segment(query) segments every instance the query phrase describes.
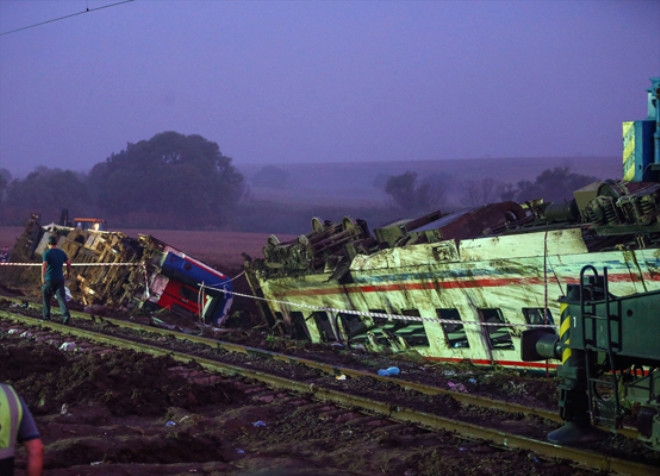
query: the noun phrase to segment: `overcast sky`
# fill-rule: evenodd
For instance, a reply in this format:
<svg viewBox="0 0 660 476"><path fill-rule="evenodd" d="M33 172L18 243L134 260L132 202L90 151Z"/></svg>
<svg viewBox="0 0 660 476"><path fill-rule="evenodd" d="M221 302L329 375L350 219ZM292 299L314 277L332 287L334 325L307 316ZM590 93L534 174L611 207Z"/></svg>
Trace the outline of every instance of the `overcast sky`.
<svg viewBox="0 0 660 476"><path fill-rule="evenodd" d="M7 168L15 178L24 176L39 165L83 172L133 143L165 131L200 135L216 143L237 167L253 163L375 161L518 157L620 156L621 152L621 121L646 118L646 92L652 76L660 76L660 0L642 0L302 1L138 0L102 9L122 0L0 0L0 168ZM35 28L13 30L55 19Z"/></svg>

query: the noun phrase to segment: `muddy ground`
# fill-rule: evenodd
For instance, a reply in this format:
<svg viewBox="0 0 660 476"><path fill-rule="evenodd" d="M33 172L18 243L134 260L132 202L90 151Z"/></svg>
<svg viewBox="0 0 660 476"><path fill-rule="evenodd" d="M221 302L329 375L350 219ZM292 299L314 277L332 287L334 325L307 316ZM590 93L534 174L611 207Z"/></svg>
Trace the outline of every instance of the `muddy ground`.
<svg viewBox="0 0 660 476"><path fill-rule="evenodd" d="M363 424L364 416L356 412L338 412L332 407L280 391L254 395L244 391L247 382L233 381L219 377L194 380L199 374L196 364L182 365L168 358L154 358L129 351L115 351L99 354L63 351L45 340L40 342L4 333L0 347L0 374L3 380L11 382L24 397L35 415L46 447L45 466L47 475L140 475L163 474L292 475L427 475L594 474L577 471L561 463L542 461L527 452L498 450L476 441L457 440L451 434L416 431L377 418ZM331 422L334 418L354 420L339 430ZM18 459L19 469L25 463L22 451Z"/></svg>

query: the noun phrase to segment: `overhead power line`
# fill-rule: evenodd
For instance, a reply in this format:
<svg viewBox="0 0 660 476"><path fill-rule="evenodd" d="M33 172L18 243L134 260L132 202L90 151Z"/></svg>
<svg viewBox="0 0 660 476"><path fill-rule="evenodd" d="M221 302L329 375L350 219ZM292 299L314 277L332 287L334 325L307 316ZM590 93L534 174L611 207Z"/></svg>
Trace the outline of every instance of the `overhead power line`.
<svg viewBox="0 0 660 476"><path fill-rule="evenodd" d="M38 23L0 33L0 37L1 36L13 33L40 26L50 23L66 19L83 14L88 13L99 10L116 6L134 1L135 0L123 0L115 3L93 8L86 8L85 10L67 15L60 17L48 20Z"/></svg>

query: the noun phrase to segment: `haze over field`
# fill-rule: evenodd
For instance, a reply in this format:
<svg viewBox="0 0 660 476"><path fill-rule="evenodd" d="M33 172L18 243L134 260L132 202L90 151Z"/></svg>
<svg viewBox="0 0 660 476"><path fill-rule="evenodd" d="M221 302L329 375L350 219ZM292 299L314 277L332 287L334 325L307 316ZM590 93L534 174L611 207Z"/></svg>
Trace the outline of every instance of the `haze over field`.
<svg viewBox="0 0 660 476"><path fill-rule="evenodd" d="M235 165L272 164L417 161L477 158L617 157L621 151L621 121L646 117L645 93L650 77L660 75L660 3L656 0L534 0L296 2L275 0L262 2L121 0L0 1L0 167L21 178L38 166L85 171L132 144L166 131L200 135L218 144L223 154L232 158Z"/></svg>
<svg viewBox="0 0 660 476"><path fill-rule="evenodd" d="M252 198L262 198L286 202L354 205L391 203L392 198L384 191L384 178L400 175L410 171L418 174L420 183L427 177L442 176L441 182L449 195L459 200L466 182L490 178L502 183L515 185L521 180L534 181L543 171L557 167L567 167L572 173L604 179L620 180L622 176L622 162L620 156L605 157L541 158L440 160L436 161L401 161L349 163L299 164L247 164L238 168L245 176ZM274 178L265 184L257 181L260 171L271 170L272 166L284 172L285 182Z"/></svg>

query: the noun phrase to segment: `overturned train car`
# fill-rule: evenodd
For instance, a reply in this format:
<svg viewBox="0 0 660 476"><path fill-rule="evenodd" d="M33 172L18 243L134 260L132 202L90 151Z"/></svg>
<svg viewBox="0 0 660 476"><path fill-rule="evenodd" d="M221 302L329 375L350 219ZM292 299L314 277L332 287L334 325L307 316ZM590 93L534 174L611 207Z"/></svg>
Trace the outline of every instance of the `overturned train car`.
<svg viewBox="0 0 660 476"><path fill-rule="evenodd" d="M12 261L29 260L38 260L47 247L48 238L53 235L58 236L58 246L66 252L72 263L72 274L67 285L73 300L85 306L103 306L115 308L155 310L166 309L183 317L200 318L202 324L210 326L221 326L228 316L232 301L231 282L227 276L178 249L151 236L141 234L134 238L121 233L52 224L44 226L40 225L38 215L33 215L27 224L23 235L18 239L12 255ZM38 282L39 273L27 271L28 275Z"/></svg>
<svg viewBox="0 0 660 476"><path fill-rule="evenodd" d="M254 294L260 298L260 312L270 326L296 338L363 346L373 351L394 352L411 349L430 359L533 369L557 366L551 363L522 361L520 334L529 328L547 328L555 332L560 313L558 297L566 294L568 284L576 284L581 268L591 264L608 268L611 291L620 296L660 289L660 161L658 105L660 78L654 78L648 91L649 117L645 120L624 122L624 181L595 183L574 192L572 202L556 204L539 201L524 204L506 202L445 214L438 211L418 218L394 223L370 232L365 221L346 218L338 224L312 219L312 231L292 241L281 242L273 235L263 249L264 258L246 261L246 275Z"/></svg>

